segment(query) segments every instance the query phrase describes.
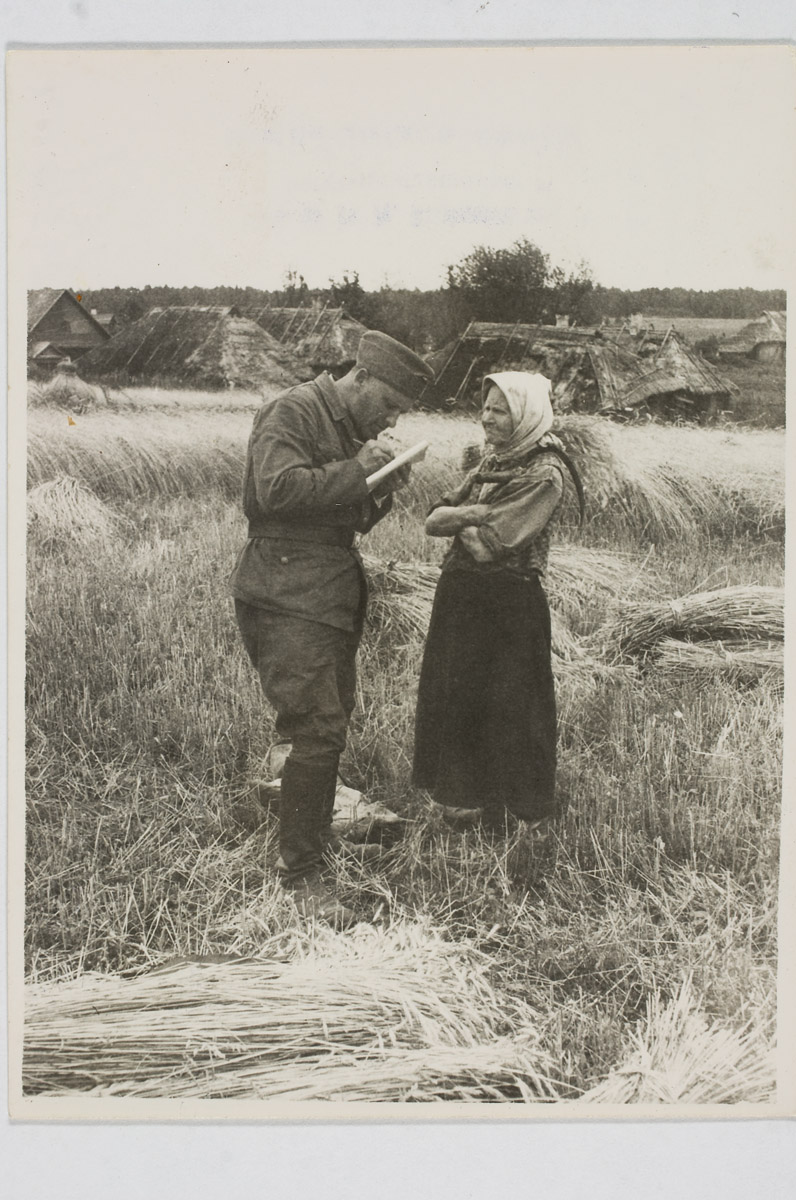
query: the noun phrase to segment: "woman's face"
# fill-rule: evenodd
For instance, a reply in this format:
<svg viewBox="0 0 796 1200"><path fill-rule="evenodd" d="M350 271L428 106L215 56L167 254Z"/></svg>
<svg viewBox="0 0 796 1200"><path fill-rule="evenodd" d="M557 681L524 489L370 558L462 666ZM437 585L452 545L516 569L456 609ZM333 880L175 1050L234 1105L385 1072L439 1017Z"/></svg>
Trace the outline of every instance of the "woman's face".
<svg viewBox="0 0 796 1200"><path fill-rule="evenodd" d="M487 442L496 447L506 444L510 439L513 432L513 421L508 404L503 394L496 385L492 385L487 392L481 414L481 422Z"/></svg>

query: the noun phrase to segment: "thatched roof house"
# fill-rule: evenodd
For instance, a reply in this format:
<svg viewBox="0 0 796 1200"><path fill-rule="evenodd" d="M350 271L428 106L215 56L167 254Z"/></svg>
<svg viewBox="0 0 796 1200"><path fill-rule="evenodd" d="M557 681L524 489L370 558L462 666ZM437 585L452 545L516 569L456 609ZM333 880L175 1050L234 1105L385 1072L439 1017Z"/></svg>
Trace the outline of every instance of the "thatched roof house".
<svg viewBox="0 0 796 1200"><path fill-rule="evenodd" d="M260 309L245 309L245 314L258 323L261 327L310 364L316 373L326 369L338 377L354 365L359 341L368 328L352 317L341 307L267 307Z"/></svg>
<svg viewBox="0 0 796 1200"><path fill-rule="evenodd" d="M589 350L598 350L610 345L598 331L571 327L472 321L456 341L425 357L437 375L434 385L427 390L428 402L434 406L471 406L479 402L481 382L484 375L499 370L525 370L544 373L554 382L554 401L568 397L560 407L579 407L574 398L580 394L575 382L584 365L584 357Z"/></svg>
<svg viewBox="0 0 796 1200"><path fill-rule="evenodd" d="M43 288L28 291L28 317L27 322L28 360L41 364L46 361L53 363L67 357L73 359L80 357L93 347L102 345L109 339L109 333L80 302L72 291L68 289ZM45 353L47 345L51 349Z"/></svg>
<svg viewBox="0 0 796 1200"><path fill-rule="evenodd" d="M456 342L426 357L438 376L429 398L432 405L443 407L471 407L479 404L482 376L500 370L524 370L544 373L553 383L553 406L559 411L581 411L628 415L643 406L664 416L688 415L703 420L730 399L730 385L707 363L691 352L671 333L652 359L645 359L594 330L550 326L510 325L487 322L472 322Z"/></svg>
<svg viewBox="0 0 796 1200"><path fill-rule="evenodd" d="M731 385L702 357L690 351L674 333L670 333L651 363L644 361L643 372L635 381L631 381L612 407L612 411L632 411L644 407L660 416L673 418L682 417L704 421L713 419L730 401Z"/></svg>
<svg viewBox="0 0 796 1200"><path fill-rule="evenodd" d="M553 382L553 402L558 411L612 412L622 410L624 397L646 368L646 363L631 351L614 343L606 342L586 345L573 351L568 362L564 362Z"/></svg>
<svg viewBox="0 0 796 1200"><path fill-rule="evenodd" d="M144 317L121 330L102 347L86 355L81 361L81 373L87 378L137 382L170 382L188 386L209 388L238 387L255 390L264 386L288 387L311 376L311 371L289 350L254 322L240 316L236 308L215 306L173 306L165 308L154 308Z"/></svg>
<svg viewBox="0 0 796 1200"><path fill-rule="evenodd" d="M738 333L722 342L719 347L720 354L729 358L743 356L766 362L784 362L786 343L786 313L782 311L764 311L760 317L744 326Z"/></svg>

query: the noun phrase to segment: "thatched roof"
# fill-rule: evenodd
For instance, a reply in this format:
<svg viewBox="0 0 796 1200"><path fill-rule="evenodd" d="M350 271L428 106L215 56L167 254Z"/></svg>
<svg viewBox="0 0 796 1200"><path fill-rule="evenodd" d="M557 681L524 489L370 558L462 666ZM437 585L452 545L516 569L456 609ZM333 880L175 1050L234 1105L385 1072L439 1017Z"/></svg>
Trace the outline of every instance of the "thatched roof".
<svg viewBox="0 0 796 1200"><path fill-rule="evenodd" d="M580 344L586 339L592 339L598 336L597 331L588 327L566 326L520 323L508 323L481 321L471 321L466 330L464 336L484 340L496 339L509 341L511 345L532 345L538 341L549 341L559 344Z"/></svg>
<svg viewBox="0 0 796 1200"><path fill-rule="evenodd" d="M133 381L167 380L197 386L215 387L234 386L256 389L265 385L287 387L311 376L311 371L287 348L252 321L238 315L235 307L187 307L153 308L146 316L123 329L106 343L81 358L81 373L90 378L118 378Z"/></svg>
<svg viewBox="0 0 796 1200"><path fill-rule="evenodd" d="M674 334L670 334L654 358L651 369L645 369L639 378L626 389L617 407L630 408L635 407L655 397L678 394L685 398L714 398L729 399L731 386L708 362L690 351Z"/></svg>
<svg viewBox="0 0 796 1200"><path fill-rule="evenodd" d="M435 384L426 391L430 399L440 402L453 399L457 402L464 401L478 390L483 375L497 370L524 369L544 372L554 383L554 397L559 391L566 392L582 363L584 354L587 350L608 345L599 332L585 328L472 321L456 341L426 356L426 360L435 372Z"/></svg>
<svg viewBox="0 0 796 1200"><path fill-rule="evenodd" d="M561 411L576 409L591 411L608 411L621 408L628 390L635 384L646 368L646 363L636 355L619 345L609 342L602 344L587 345L573 356L572 370L562 373L554 380L553 397L555 405Z"/></svg>
<svg viewBox="0 0 796 1200"><path fill-rule="evenodd" d="M354 362L359 342L367 327L349 315L343 308L283 307L268 306L260 309L244 309L245 315L257 322L259 326L313 365L316 369L342 366Z"/></svg>
<svg viewBox="0 0 796 1200"><path fill-rule="evenodd" d="M755 347L763 343L786 343L786 313L782 311L764 311L760 317L747 324L739 332L723 341L720 347L721 354L748 354L754 351Z"/></svg>
<svg viewBox="0 0 796 1200"><path fill-rule="evenodd" d="M706 398L728 399L731 386L706 362L693 354L671 333L651 362L590 329L483 322L472 322L456 342L426 357L438 376L431 397L439 402L465 403L477 399L483 375L500 370L525 370L544 373L553 383L553 405L558 411L585 411L620 412L650 400L676 394L685 408Z"/></svg>
<svg viewBox="0 0 796 1200"><path fill-rule="evenodd" d="M651 362L620 345L613 343L588 345L578 352L573 353L554 379L553 398L555 407L561 411L580 410L613 413L636 407L652 399L657 403L664 397L675 394L689 398L684 400L685 406L706 397L724 399L729 397L730 385L706 362L690 351L671 333Z"/></svg>

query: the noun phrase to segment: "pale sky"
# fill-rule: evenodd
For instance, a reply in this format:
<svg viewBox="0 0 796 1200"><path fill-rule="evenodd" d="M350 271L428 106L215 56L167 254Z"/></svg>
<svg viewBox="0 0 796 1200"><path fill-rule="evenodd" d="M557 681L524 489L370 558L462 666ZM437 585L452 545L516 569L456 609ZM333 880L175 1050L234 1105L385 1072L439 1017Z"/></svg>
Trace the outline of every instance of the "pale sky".
<svg viewBox="0 0 796 1200"><path fill-rule="evenodd" d="M478 245L505 246L525 236L565 267L587 259L598 281L608 286L783 287L792 267L794 199L794 50L786 47L670 47L182 51L178 50L17 52L9 61L9 211L11 260L22 271L26 286L248 285L278 288L287 270L300 271L312 287L357 269L364 286L438 287L447 269Z"/></svg>

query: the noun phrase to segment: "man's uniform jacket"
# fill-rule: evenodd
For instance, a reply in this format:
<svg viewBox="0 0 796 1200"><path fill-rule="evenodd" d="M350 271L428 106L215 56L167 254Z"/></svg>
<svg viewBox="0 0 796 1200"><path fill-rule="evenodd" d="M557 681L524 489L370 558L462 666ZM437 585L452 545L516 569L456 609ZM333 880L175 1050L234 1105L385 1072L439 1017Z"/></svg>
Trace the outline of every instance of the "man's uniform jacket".
<svg viewBox="0 0 796 1200"><path fill-rule="evenodd" d="M380 501L368 493L365 472L355 456L360 445L348 413L329 374L322 374L314 381L294 387L262 407L256 415L248 447L244 489L244 511L249 523L248 538L229 580L233 596L257 608L326 624L348 632L358 629L364 614L365 584L360 559L353 546L355 533L365 533L391 509L391 495Z"/></svg>

